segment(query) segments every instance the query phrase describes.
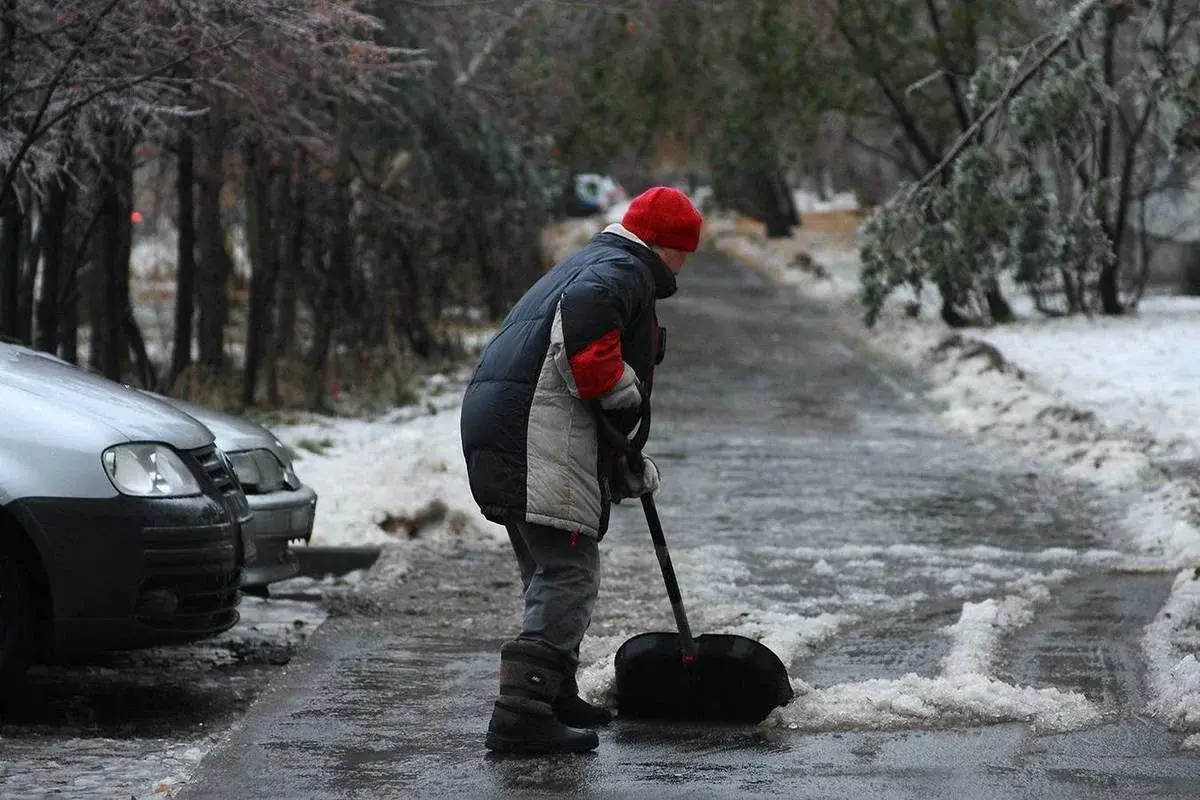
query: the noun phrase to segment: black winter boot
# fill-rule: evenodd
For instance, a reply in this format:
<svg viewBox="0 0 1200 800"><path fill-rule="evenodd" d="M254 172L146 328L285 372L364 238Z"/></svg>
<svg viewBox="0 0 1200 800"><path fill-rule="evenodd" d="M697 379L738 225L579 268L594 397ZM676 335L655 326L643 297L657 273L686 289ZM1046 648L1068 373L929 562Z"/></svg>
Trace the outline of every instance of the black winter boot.
<svg viewBox="0 0 1200 800"><path fill-rule="evenodd" d="M554 714L559 721L565 725L578 728L590 728L610 724L613 715L604 707L590 704L579 696L577 682L573 673L564 678L557 697L553 705Z"/></svg>
<svg viewBox="0 0 1200 800"><path fill-rule="evenodd" d="M485 742L486 749L503 753L542 754L587 752L599 746L596 732L568 727L555 718L552 702L558 695L569 666L563 656L548 646L537 642L518 639L507 643L501 648L500 695L495 704Z"/></svg>

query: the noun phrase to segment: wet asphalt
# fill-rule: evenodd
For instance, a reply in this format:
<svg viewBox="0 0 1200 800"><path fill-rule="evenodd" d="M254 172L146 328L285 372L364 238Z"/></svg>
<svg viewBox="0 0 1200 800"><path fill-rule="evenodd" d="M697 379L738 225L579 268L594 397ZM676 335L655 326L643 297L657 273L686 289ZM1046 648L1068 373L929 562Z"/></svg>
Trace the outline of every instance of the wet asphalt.
<svg viewBox="0 0 1200 800"><path fill-rule="evenodd" d="M390 578L386 552L362 601L325 622L198 769L180 798L524 798L528 797L651 798L1016 798L1197 797L1200 793L1200 760L1178 748L1182 737L1146 716L1139 638L1166 596L1171 575L1129 574L1045 554L1110 548L1110 501L1063 485L985 447L946 435L917 378L837 337L821 309L713 254L702 254L683 273L680 295L660 305L669 348L655 391L655 432L647 451L658 459L665 480L658 501L694 629L755 629L830 613L858 619L829 637L783 648L790 674L815 687L916 674L934 676L949 646L942 629L956 620L964 602L1001 594L1013 581L1067 566L1076 573L1002 647L993 671L1005 682L1081 692L1104 711L1101 723L1072 733L1038 734L1025 722L892 729L698 725L621 721L601 730L600 750L586 756L516 758L488 756L481 745L495 691L498 645L516 632L519 582L506 550L478 540L431 540L411 554L407 578ZM670 611L637 506L615 509L613 530L604 541L605 581L584 656L606 655L634 631L671 629Z"/></svg>

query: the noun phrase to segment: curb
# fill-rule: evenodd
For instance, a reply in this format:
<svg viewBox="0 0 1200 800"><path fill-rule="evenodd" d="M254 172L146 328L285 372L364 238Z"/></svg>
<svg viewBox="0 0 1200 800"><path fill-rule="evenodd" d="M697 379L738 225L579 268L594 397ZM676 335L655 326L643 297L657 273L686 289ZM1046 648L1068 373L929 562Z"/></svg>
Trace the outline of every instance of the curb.
<svg viewBox="0 0 1200 800"><path fill-rule="evenodd" d="M340 576L361 569L368 569L373 566L379 557L382 548L367 546L305 546L291 548L299 562L299 575L311 578L320 579L331 575Z"/></svg>

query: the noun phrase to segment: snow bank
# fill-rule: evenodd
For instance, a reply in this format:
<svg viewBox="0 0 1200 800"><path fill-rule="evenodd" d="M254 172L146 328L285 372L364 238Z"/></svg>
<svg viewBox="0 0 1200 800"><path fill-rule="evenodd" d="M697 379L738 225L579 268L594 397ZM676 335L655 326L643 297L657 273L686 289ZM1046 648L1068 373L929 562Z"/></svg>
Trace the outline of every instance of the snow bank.
<svg viewBox="0 0 1200 800"><path fill-rule="evenodd" d="M437 394L373 420L315 417L307 423L277 427L274 431L281 441L296 453L296 473L319 494L312 545L390 545L430 533L492 537L508 542L503 528L486 522L480 515L469 490L459 431L460 379L443 383Z"/></svg>
<svg viewBox="0 0 1200 800"><path fill-rule="evenodd" d="M1175 728L1192 731L1200 730L1200 664L1195 655L1200 648L1200 570L1186 570L1177 575L1171 595L1153 622L1147 627L1143 640L1143 649L1147 656L1149 684L1154 697L1149 709ZM1185 741L1184 746L1193 749L1200 749L1200 733L1195 733Z"/></svg>

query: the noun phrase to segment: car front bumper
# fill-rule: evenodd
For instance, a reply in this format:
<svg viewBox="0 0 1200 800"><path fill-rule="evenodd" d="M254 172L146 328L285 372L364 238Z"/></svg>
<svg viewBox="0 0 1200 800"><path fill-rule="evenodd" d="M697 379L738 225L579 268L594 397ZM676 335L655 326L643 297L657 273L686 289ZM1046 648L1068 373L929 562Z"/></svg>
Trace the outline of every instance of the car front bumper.
<svg viewBox="0 0 1200 800"><path fill-rule="evenodd" d="M297 490L285 490L266 494L246 495L253 518L252 526L257 555L246 564L242 580L242 587L258 587L297 576L300 562L288 546L293 541L309 541L312 535L317 499L316 491L307 486L302 486Z"/></svg>
<svg viewBox="0 0 1200 800"><path fill-rule="evenodd" d="M52 652L53 656L180 643L206 638L232 628L238 621L239 588L243 564L254 543L243 535L242 520L222 501L206 495L177 498L146 498L118 497L106 499L34 498L14 502L10 507L35 538L51 588L53 624Z"/></svg>

